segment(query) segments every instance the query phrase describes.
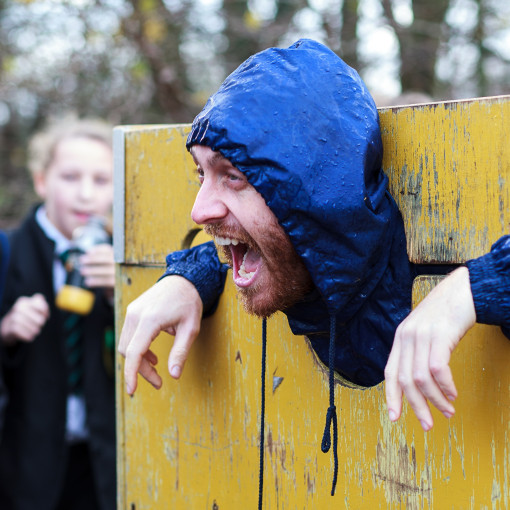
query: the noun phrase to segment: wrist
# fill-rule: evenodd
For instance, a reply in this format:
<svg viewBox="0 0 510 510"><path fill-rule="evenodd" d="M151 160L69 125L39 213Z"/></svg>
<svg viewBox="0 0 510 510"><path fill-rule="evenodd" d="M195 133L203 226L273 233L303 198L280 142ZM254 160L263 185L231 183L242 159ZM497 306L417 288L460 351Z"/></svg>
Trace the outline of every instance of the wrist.
<svg viewBox="0 0 510 510"><path fill-rule="evenodd" d="M451 293L451 300L455 303L454 308L455 317L464 330L463 333L470 329L476 322L476 312L470 283L469 272L467 267L462 266L454 271L447 279L451 279L450 285Z"/></svg>

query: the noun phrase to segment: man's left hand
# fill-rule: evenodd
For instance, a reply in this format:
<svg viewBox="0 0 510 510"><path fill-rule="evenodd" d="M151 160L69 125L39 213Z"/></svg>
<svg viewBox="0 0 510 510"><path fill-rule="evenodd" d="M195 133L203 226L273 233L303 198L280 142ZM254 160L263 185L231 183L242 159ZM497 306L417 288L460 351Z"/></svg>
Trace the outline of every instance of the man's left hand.
<svg viewBox="0 0 510 510"><path fill-rule="evenodd" d="M395 421L400 417L402 406L402 394L405 393L408 401L425 431L431 430L433 422L428 400L447 417L452 417L455 411L452 402L458 396L449 365L451 353L465 334L476 322L476 315L470 286L468 268L462 267L452 273L433 289L430 293L397 328L393 346L385 370L387 406L390 420Z"/></svg>

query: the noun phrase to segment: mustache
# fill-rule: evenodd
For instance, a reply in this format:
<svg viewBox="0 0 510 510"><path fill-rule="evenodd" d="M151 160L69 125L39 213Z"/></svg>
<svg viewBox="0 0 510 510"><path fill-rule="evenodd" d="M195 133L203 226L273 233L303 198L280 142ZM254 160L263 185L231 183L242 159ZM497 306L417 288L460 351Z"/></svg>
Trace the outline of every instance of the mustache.
<svg viewBox="0 0 510 510"><path fill-rule="evenodd" d="M230 227L223 225L214 224L204 225L204 231L210 236L214 238L219 237L237 239L241 243L247 246L248 248L260 253L260 249L254 239L243 229Z"/></svg>

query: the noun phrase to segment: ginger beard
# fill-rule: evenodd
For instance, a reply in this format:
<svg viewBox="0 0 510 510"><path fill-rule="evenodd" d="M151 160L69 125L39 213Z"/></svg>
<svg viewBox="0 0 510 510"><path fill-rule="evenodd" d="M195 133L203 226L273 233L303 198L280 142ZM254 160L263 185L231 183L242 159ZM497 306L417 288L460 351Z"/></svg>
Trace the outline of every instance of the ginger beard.
<svg viewBox="0 0 510 510"><path fill-rule="evenodd" d="M238 296L247 312L260 317L268 317L277 311L287 309L298 302L313 289L313 283L310 275L303 262L296 252L289 238L282 228L275 220L275 224L265 225L263 229L259 227L257 233L258 242L240 227L232 228L219 224L211 224L205 225L204 230L215 239L218 246L228 263L233 269L233 276L238 292Z"/></svg>

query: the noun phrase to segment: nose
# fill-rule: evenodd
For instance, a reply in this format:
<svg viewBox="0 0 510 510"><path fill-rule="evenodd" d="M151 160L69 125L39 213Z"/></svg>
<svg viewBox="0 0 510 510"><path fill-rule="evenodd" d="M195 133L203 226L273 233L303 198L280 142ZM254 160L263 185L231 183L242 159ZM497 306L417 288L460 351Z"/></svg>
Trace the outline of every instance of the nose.
<svg viewBox="0 0 510 510"><path fill-rule="evenodd" d="M94 195L94 185L92 179L86 178L87 177L83 178L82 179L80 185L79 193L79 197L84 201L89 201Z"/></svg>
<svg viewBox="0 0 510 510"><path fill-rule="evenodd" d="M192 209L191 216L194 222L198 224L206 224L218 222L226 217L228 213L228 208L216 191L215 191L213 186L204 181L196 197L194 205Z"/></svg>

